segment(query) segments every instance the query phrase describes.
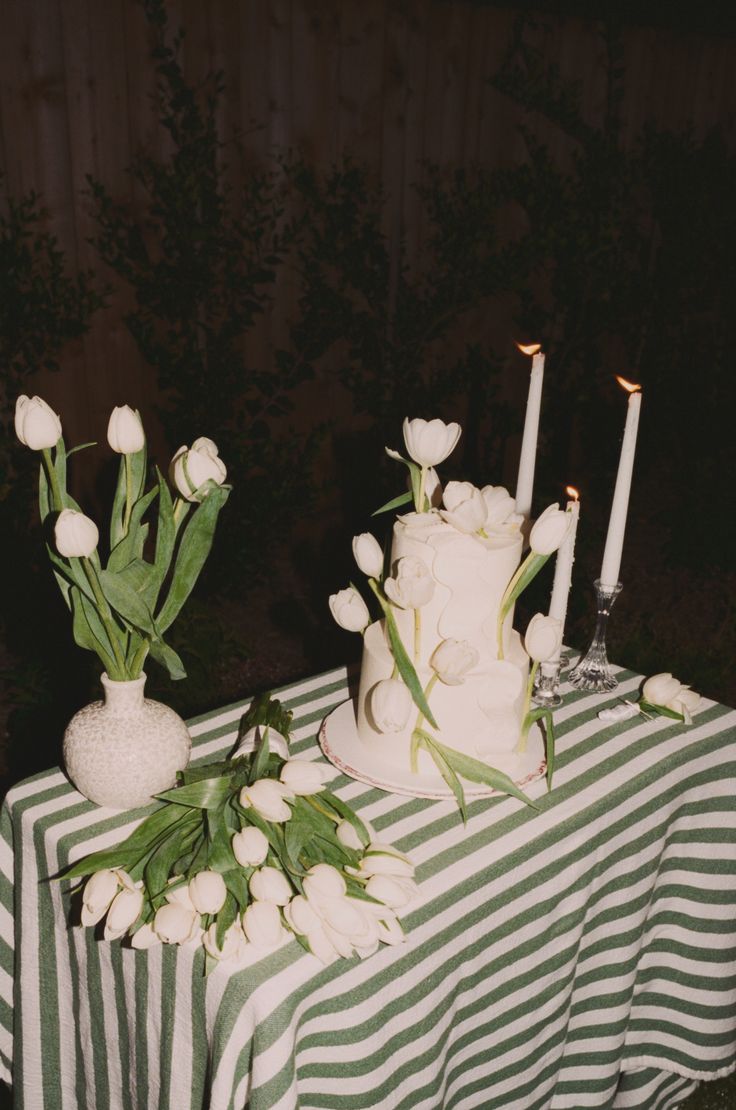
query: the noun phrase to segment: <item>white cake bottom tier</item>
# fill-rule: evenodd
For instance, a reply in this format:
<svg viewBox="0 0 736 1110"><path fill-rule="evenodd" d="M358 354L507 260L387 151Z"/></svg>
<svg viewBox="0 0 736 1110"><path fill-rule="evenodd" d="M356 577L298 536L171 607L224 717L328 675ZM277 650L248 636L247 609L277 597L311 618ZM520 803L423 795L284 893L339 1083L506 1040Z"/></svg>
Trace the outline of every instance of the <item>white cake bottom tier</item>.
<svg viewBox="0 0 736 1110"><path fill-rule="evenodd" d="M513 631L506 659L486 664L482 670L469 674L460 685L447 685L439 681L433 686L428 703L439 728L433 728L426 720L421 726L443 744L481 761L513 777L525 770L528 761L526 757L519 757L515 751L520 736L525 689L529 671L529 661L518 634ZM377 728L371 709L371 694L378 682L392 677L394 662L386 641L382 621L370 626L365 635L357 708L357 730L360 741L380 759L405 770L409 767L411 738L419 712L413 709L406 727L399 732L383 733ZM426 751L419 751L419 772L437 772L434 762ZM425 690L433 672L420 668L418 676Z"/></svg>

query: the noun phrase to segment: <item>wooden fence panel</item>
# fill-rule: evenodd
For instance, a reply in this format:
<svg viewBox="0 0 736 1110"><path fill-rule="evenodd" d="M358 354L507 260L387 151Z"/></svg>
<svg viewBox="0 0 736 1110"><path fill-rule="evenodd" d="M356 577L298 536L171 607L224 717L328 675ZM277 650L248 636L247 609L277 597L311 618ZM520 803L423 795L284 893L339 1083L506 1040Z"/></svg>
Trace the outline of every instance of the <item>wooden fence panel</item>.
<svg viewBox="0 0 736 1110"><path fill-rule="evenodd" d="M323 170L347 153L372 165L389 198L383 223L395 258L402 235L415 255L425 232L411 191L424 158L452 164L506 165L525 155L516 127L522 112L488 84L510 42L517 11L456 0L207 0L166 0L172 33L181 22L187 30L182 52L187 77L196 83L214 68L224 69L227 87L219 115L223 138L239 135L247 164L267 166L274 151L300 150ZM88 172L100 178L117 198L141 212L146 201L125 171L141 148L160 154L168 149L150 104L156 82L146 21L138 0L0 0L0 167L13 194L39 189L70 266L100 266L89 240L96 228L84 187ZM735 41L641 27L624 34L626 81L623 108L623 140L630 144L647 119L679 129L691 122L697 136L719 123L732 129L736 115ZM94 438L111 406L127 399L139 403L150 421L156 394L153 372L142 364L122 322L127 293L116 291L110 309L98 314L87 340L68 349L60 376L40 375L37 384L63 412L75 438ZM584 22L544 16L530 33L565 76L579 81L589 122L599 123L604 112L602 46L594 28ZM263 363L294 307L293 289L283 282L269 335L262 328L249 343L250 356ZM549 128L548 141L557 152L570 148L560 134ZM236 149L228 144L222 154L229 162Z"/></svg>

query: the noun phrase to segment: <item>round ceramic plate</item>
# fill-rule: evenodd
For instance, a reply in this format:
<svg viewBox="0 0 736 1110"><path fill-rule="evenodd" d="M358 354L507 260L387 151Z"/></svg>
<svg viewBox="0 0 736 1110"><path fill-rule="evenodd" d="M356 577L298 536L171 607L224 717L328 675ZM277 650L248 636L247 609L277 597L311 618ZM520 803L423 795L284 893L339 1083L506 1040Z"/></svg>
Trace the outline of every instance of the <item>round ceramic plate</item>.
<svg viewBox="0 0 736 1110"><path fill-rule="evenodd" d="M353 700L348 700L340 705L323 721L319 735L319 742L326 757L342 772L352 778L386 791L415 797L434 799L454 798L452 791L440 774L412 773L382 759L360 742L357 731ZM522 772L514 777L515 784L522 788L543 775L546 769L543 739L540 727L536 723L529 732L527 751ZM464 793L469 797L491 796L500 792L490 787L462 779Z"/></svg>

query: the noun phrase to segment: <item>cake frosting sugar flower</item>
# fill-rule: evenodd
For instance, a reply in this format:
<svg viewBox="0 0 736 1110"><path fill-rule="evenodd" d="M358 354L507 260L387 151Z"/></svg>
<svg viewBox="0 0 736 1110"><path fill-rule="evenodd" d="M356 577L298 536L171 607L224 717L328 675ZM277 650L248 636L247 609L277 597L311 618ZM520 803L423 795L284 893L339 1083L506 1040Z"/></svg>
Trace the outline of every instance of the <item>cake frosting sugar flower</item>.
<svg viewBox="0 0 736 1110"><path fill-rule="evenodd" d="M406 609L417 609L427 604L434 594L435 584L425 563L418 556L405 556L397 560L395 576L385 579L384 590L387 596L394 604Z"/></svg>
<svg viewBox="0 0 736 1110"><path fill-rule="evenodd" d="M448 424L437 418L429 421L419 418L411 419L405 418L403 425L403 432L406 448L411 458L423 468L433 467L444 461L454 449L460 437L461 431L459 424L452 422Z"/></svg>
<svg viewBox="0 0 736 1110"><path fill-rule="evenodd" d="M479 662L479 654L476 648L466 641L449 638L440 642L430 658L430 665L442 682L448 685L459 685L463 683L467 673L473 669Z"/></svg>

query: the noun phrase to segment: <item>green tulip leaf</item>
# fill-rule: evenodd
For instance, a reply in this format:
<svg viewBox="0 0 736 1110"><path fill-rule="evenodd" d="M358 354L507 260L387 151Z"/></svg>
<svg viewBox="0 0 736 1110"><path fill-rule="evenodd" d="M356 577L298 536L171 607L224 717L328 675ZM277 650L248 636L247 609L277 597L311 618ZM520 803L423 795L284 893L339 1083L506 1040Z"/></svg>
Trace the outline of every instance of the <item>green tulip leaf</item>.
<svg viewBox="0 0 736 1110"><path fill-rule="evenodd" d="M402 642L390 602L385 598L374 579L369 579L369 583L381 606L385 617L388 635L393 657L402 679L409 690L416 705L422 714L434 728L438 727L430 708L415 669Z"/></svg>
<svg viewBox="0 0 736 1110"><path fill-rule="evenodd" d="M252 784L260 778L264 776L267 770L270 752L269 739L269 727L267 724L265 727L257 726L258 730L256 738L256 745L251 763L248 779L248 783Z"/></svg>
<svg viewBox="0 0 736 1110"><path fill-rule="evenodd" d="M227 930L234 924L238 916L238 903L232 894L228 891L224 905L217 914L217 921L215 935L215 940L217 945L221 950Z"/></svg>
<svg viewBox="0 0 736 1110"><path fill-rule="evenodd" d="M176 528L173 512L173 505L170 490L160 471L156 468L159 496L155 554L154 559L154 570L147 599L152 609L155 609L158 593L168 573L173 555L176 537Z"/></svg>
<svg viewBox="0 0 736 1110"><path fill-rule="evenodd" d="M230 487L214 486L190 519L182 535L174 567L173 577L167 598L156 619L158 627L162 633L169 627L180 611L192 590L212 547L217 518L229 495Z"/></svg>
<svg viewBox="0 0 736 1110"><path fill-rule="evenodd" d="M376 516L400 507L413 501L413 495L411 491L406 492L394 498L373 512L371 516Z"/></svg>
<svg viewBox="0 0 736 1110"><path fill-rule="evenodd" d="M552 782L555 766L555 738L552 711L544 706L528 711L523 723L522 730L526 735L534 722L544 720L545 742L547 770L545 774L549 791L552 787Z"/></svg>
<svg viewBox="0 0 736 1110"><path fill-rule="evenodd" d="M207 810L216 808L224 802L231 789L230 777L218 777L203 780L174 788L155 795L158 799L184 806Z"/></svg>
<svg viewBox="0 0 736 1110"><path fill-rule="evenodd" d="M99 579L103 593L111 608L137 629L153 638L157 637L158 633L151 613L138 593L123 576L106 570L100 570Z"/></svg>
<svg viewBox="0 0 736 1110"><path fill-rule="evenodd" d="M138 548L141 546L138 534L143 516L158 493L158 487L154 486L146 495L138 499L132 509L131 518L127 534L112 548L106 568L113 573L123 569L133 559L140 556L141 552Z"/></svg>
<svg viewBox="0 0 736 1110"><path fill-rule="evenodd" d="M160 638L150 640L149 649L151 657L158 663L167 670L169 675L172 680L180 680L187 677L186 671L182 661L178 653Z"/></svg>
<svg viewBox="0 0 736 1110"><path fill-rule="evenodd" d="M125 457L121 455L119 462L118 473L110 518L110 549L113 550L124 537L123 524L123 519L126 500L126 484Z"/></svg>
<svg viewBox="0 0 736 1110"><path fill-rule="evenodd" d="M644 712L654 713L680 722L684 722L684 715L677 712L667 707L648 702L641 698L639 702L640 709Z"/></svg>
<svg viewBox="0 0 736 1110"><path fill-rule="evenodd" d="M151 850L161 836L167 834L175 826L182 823L187 814L173 806L165 806L157 810L143 821L121 844L86 856L60 873L56 878L71 879L86 876L103 869L121 867L129 872L131 864Z"/></svg>
<svg viewBox="0 0 736 1110"><path fill-rule="evenodd" d="M247 871L238 866L222 873L222 876L228 890L233 896L237 903L241 911L246 909L250 901L250 896L247 878Z"/></svg>
<svg viewBox="0 0 736 1110"><path fill-rule="evenodd" d="M428 740L456 773L469 781L485 785L514 797L536 810L540 807L518 788L509 776L472 757L441 744L437 739L428 736L425 732L425 746Z"/></svg>
<svg viewBox="0 0 736 1110"><path fill-rule="evenodd" d="M463 822L467 822L467 812L464 791L455 769L450 761L445 756L444 752L449 750L438 744L425 730L415 729L414 733L417 738L418 746L423 747L427 750L448 786L452 790L460 810Z"/></svg>
<svg viewBox="0 0 736 1110"><path fill-rule="evenodd" d="M76 586L71 587L70 596L72 612L72 627L74 639L78 646L94 652L101 661L109 676L114 679L118 676L118 667L109 637L95 606ZM120 678L126 677L120 674Z"/></svg>
<svg viewBox="0 0 736 1110"><path fill-rule="evenodd" d="M370 838L366 826L355 812L336 795L326 790L320 791L320 798L326 800L331 807L345 820L346 820L352 825L359 837L364 847L368 845Z"/></svg>

